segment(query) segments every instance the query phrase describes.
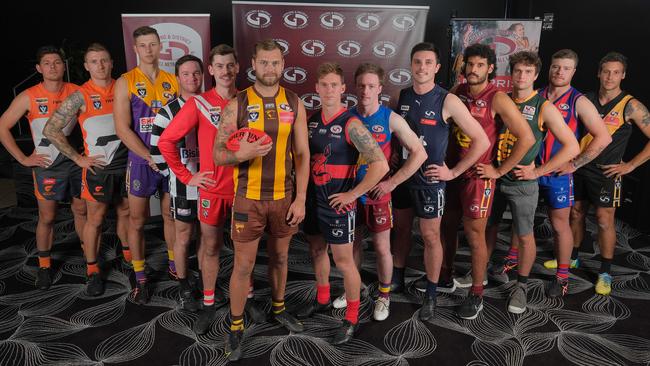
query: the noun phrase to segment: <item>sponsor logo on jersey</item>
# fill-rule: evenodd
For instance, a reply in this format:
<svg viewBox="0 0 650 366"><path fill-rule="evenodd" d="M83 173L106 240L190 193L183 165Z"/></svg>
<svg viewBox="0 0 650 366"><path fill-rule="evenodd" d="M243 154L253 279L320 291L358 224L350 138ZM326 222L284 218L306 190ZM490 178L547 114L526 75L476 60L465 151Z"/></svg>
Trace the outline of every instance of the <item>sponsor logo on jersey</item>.
<svg viewBox="0 0 650 366"><path fill-rule="evenodd" d="M253 28L259 29L268 27L271 23L271 15L269 12L262 10L251 10L245 14L245 18L247 25Z"/></svg>
<svg viewBox="0 0 650 366"><path fill-rule="evenodd" d="M258 104L252 104L247 106L247 111L255 111L260 109L260 105Z"/></svg>
<svg viewBox="0 0 650 366"><path fill-rule="evenodd" d="M326 46L324 42L319 40L307 40L301 43L301 50L304 55L311 57L318 57L322 56L325 52L325 48Z"/></svg>
<svg viewBox="0 0 650 366"><path fill-rule="evenodd" d="M345 18L343 14L335 12L327 12L320 15L320 23L323 28L331 30L335 30L339 29L343 27Z"/></svg>
<svg viewBox="0 0 650 366"><path fill-rule="evenodd" d="M421 124L435 126L437 125L437 120L428 118L421 118L420 121Z"/></svg>
<svg viewBox="0 0 650 366"><path fill-rule="evenodd" d="M163 82L162 85L163 89L166 90L170 90L171 88L171 84L168 82Z"/></svg>
<svg viewBox="0 0 650 366"><path fill-rule="evenodd" d="M280 109L284 111L291 112L293 112L293 110L289 105L285 103L281 103L279 106Z"/></svg>
<svg viewBox="0 0 650 366"><path fill-rule="evenodd" d="M209 208L210 208L210 200L208 199L201 199L201 207L206 209Z"/></svg>
<svg viewBox="0 0 650 366"><path fill-rule="evenodd" d="M309 122L308 127L311 128L317 128L318 126L318 122Z"/></svg>
<svg viewBox="0 0 650 366"><path fill-rule="evenodd" d="M342 131L343 130L341 126L339 125L335 125L330 128L330 131L335 134L340 134Z"/></svg>
<svg viewBox="0 0 650 366"><path fill-rule="evenodd" d="M337 43L337 53L342 56L350 58L358 56L360 54L362 47L360 43L356 41L350 40L345 40Z"/></svg>
<svg viewBox="0 0 650 366"><path fill-rule="evenodd" d="M391 22L392 27L396 30L405 32L412 30L415 26L416 22L416 18L414 16L407 14L399 14L392 17Z"/></svg>
<svg viewBox="0 0 650 366"><path fill-rule="evenodd" d="M570 109L570 106L568 104L564 103L560 104L559 103L558 108L561 110L566 111Z"/></svg>
<svg viewBox="0 0 650 366"><path fill-rule="evenodd" d="M308 20L309 18L307 14L301 11L290 11L283 14L283 24L287 27L291 29L300 29L305 28L308 24Z"/></svg>
<svg viewBox="0 0 650 366"><path fill-rule="evenodd" d="M257 121L259 118L259 112L255 111L257 112L249 112L248 117L248 122L251 123Z"/></svg>
<svg viewBox="0 0 650 366"><path fill-rule="evenodd" d="M48 105L46 104L39 104L38 107L39 114L40 114L44 115L48 113Z"/></svg>
<svg viewBox="0 0 650 366"><path fill-rule="evenodd" d="M384 131L384 127L381 125L373 125L371 129L374 132L378 132L376 133L382 132Z"/></svg>
<svg viewBox="0 0 650 366"><path fill-rule="evenodd" d="M378 41L373 44L372 49L373 54L377 57L382 58L391 58L397 54L397 46L395 43L388 41Z"/></svg>
<svg viewBox="0 0 650 366"><path fill-rule="evenodd" d="M142 133L151 133L154 122L155 117L141 117L139 120L139 131Z"/></svg>
<svg viewBox="0 0 650 366"><path fill-rule="evenodd" d="M359 29L367 31L371 31L377 29L380 25L380 19L379 15L372 13L360 13L356 18L356 25Z"/></svg>

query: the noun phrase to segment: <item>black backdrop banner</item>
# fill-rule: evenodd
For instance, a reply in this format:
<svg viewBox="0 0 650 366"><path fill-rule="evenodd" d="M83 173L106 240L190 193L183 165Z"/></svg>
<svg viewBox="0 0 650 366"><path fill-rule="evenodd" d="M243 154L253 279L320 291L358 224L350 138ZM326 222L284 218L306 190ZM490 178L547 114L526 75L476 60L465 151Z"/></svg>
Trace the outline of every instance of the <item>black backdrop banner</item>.
<svg viewBox="0 0 650 366"><path fill-rule="evenodd" d="M353 74L359 64L365 62L375 63L383 67L386 73L386 80L380 102L393 106L397 103L398 91L411 83L409 60L411 47L424 40L428 6L408 6L283 3L233 1L233 21L235 46L242 70L238 78L239 89L251 85L256 80L251 64L254 43L259 40L271 38L277 41L283 49L285 63L282 84L300 95L308 111L318 109L321 103L315 92L317 66L324 62L337 62L342 66L347 86L347 91L342 102L351 107L357 104L354 88Z"/></svg>

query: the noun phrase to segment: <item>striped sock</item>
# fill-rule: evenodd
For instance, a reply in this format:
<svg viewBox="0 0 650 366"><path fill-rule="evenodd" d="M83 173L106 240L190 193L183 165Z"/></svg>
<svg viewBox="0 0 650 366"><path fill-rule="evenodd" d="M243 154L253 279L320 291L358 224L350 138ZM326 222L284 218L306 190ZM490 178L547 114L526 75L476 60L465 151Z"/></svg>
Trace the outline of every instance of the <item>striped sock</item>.
<svg viewBox="0 0 650 366"><path fill-rule="evenodd" d="M285 310L285 304L284 299L278 300L272 299L272 310L273 314L277 315L281 313Z"/></svg>
<svg viewBox="0 0 650 366"><path fill-rule="evenodd" d="M122 247L122 253L125 260L125 261L130 262L132 262L132 256L128 244L122 243L121 249Z"/></svg>
<svg viewBox="0 0 650 366"><path fill-rule="evenodd" d="M50 268L51 264L51 262L50 251L39 251L38 254L39 268Z"/></svg>
<svg viewBox="0 0 650 366"><path fill-rule="evenodd" d="M317 291L317 302L320 304L327 304L330 300L330 284L328 283L325 285L318 285L318 283L316 287Z"/></svg>
<svg viewBox="0 0 650 366"><path fill-rule="evenodd" d="M381 283L380 281L378 289L379 293L379 297L386 298L384 299L389 299L390 297L390 288L391 284L389 283Z"/></svg>
<svg viewBox="0 0 650 366"><path fill-rule="evenodd" d="M568 262L563 264L558 264L558 266L556 274L556 278L562 281L568 281L569 273L569 266Z"/></svg>
<svg viewBox="0 0 650 366"><path fill-rule="evenodd" d="M203 302L204 306L210 306L214 305L215 301L215 291L214 289L208 290L210 289L204 289L203 292L204 297Z"/></svg>
<svg viewBox="0 0 650 366"><path fill-rule="evenodd" d="M146 276L144 270L145 264L145 260L132 260L133 267L137 283L142 283L146 282Z"/></svg>
<svg viewBox="0 0 650 366"><path fill-rule="evenodd" d="M174 251L172 250L168 250L168 262L169 268L171 272L176 273L176 270L174 258Z"/></svg>
<svg viewBox="0 0 650 366"><path fill-rule="evenodd" d="M353 301L348 299L347 302L347 307L345 317L346 320L353 324L357 324L358 322L358 316L360 303L360 299L355 300Z"/></svg>
<svg viewBox="0 0 650 366"><path fill-rule="evenodd" d="M514 246L511 246L509 250L507 257L506 255L506 260L510 261L511 262L515 262L515 264L518 260L518 247Z"/></svg>
<svg viewBox="0 0 650 366"><path fill-rule="evenodd" d="M89 262L87 262L87 276L90 276L95 273L99 273L99 269L96 259L95 261Z"/></svg>
<svg viewBox="0 0 650 366"><path fill-rule="evenodd" d="M482 284L480 285L472 285L471 288L470 292L475 295L481 297L482 297L483 293L483 286Z"/></svg>
<svg viewBox="0 0 650 366"><path fill-rule="evenodd" d="M231 323L230 328L231 332L242 331L244 330L244 318L243 314L239 315L236 316L231 314Z"/></svg>

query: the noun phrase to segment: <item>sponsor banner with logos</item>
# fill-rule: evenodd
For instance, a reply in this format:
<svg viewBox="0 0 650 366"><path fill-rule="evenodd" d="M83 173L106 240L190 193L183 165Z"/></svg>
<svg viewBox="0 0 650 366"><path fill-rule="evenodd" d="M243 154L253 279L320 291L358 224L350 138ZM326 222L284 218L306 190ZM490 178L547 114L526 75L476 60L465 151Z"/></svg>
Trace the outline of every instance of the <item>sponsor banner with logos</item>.
<svg viewBox="0 0 650 366"><path fill-rule="evenodd" d="M424 40L428 6L401 6L288 3L233 1L233 21L235 45L239 57L241 70L238 80L238 87L242 89L255 83L255 74L251 66L253 46L256 41L271 38L279 44L285 57L285 67L280 84L298 93L309 111L320 108L320 101L315 91L317 65L326 62L338 62L343 68L348 93L344 94L342 102L351 107L357 104L353 76L356 67L365 61L379 64L386 71L386 79L380 101L392 107L396 105L400 89L412 84L409 64L410 50L416 44Z"/></svg>
<svg viewBox="0 0 650 366"><path fill-rule="evenodd" d="M211 46L210 33L210 14L122 14L123 35L125 47L127 70L134 68L138 63L137 55L133 49L134 44L133 31L142 26L150 26L157 30L161 41L161 50L159 60L160 68L173 74L175 62L181 57L187 54L191 54L207 62ZM212 85L212 78L206 71L205 76L205 90Z"/></svg>
<svg viewBox="0 0 650 366"><path fill-rule="evenodd" d="M525 50L538 53L540 43L542 20L492 19L451 19L452 38L451 59L450 85L466 82L462 75L463 55L465 48L472 44L478 43L490 45L495 51L497 57L496 76L493 81L499 89L508 92L512 90L509 66L509 58L511 54Z"/></svg>

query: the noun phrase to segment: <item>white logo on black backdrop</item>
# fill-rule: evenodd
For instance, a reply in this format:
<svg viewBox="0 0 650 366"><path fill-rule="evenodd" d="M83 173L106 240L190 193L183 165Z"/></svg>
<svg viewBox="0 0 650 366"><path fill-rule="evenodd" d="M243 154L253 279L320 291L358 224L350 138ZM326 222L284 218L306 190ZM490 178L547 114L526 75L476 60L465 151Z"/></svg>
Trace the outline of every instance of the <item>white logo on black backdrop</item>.
<svg viewBox="0 0 650 366"><path fill-rule="evenodd" d="M378 41L373 44L372 52L376 57L383 58L389 58L395 56L397 52L397 46L395 43L388 41Z"/></svg>
<svg viewBox="0 0 650 366"><path fill-rule="evenodd" d="M414 16L407 14L399 14L392 17L391 23L394 29L401 31L409 31L414 28L416 23L416 19Z"/></svg>
<svg viewBox="0 0 650 366"><path fill-rule="evenodd" d="M300 29L305 28L308 24L308 16L306 13L299 11L290 11L283 14L283 24L287 27L291 29Z"/></svg>
<svg viewBox="0 0 650 366"><path fill-rule="evenodd" d="M262 10L252 10L245 14L246 23L250 26L254 28L265 28L271 25L271 15L269 12Z"/></svg>
<svg viewBox="0 0 650 366"><path fill-rule="evenodd" d="M411 81L411 73L409 70L401 68L391 70L388 74L388 77L391 83L395 85L401 86L409 84Z"/></svg>
<svg viewBox="0 0 650 366"><path fill-rule="evenodd" d="M275 42L280 46L282 53L282 54L286 56L289 52L289 42L283 39L274 39Z"/></svg>
<svg viewBox="0 0 650 366"><path fill-rule="evenodd" d="M301 98L304 104L306 109L311 110L316 110L320 108L321 108L321 102L320 98L317 94L313 93L307 93L301 96Z"/></svg>
<svg viewBox="0 0 650 366"><path fill-rule="evenodd" d="M284 70L283 75L284 80L288 83L293 84L300 84L304 83L307 79L307 71L300 67L289 67Z"/></svg>
<svg viewBox="0 0 650 366"><path fill-rule="evenodd" d="M355 57L359 55L361 51L361 45L359 42L351 40L347 40L337 43L337 53L344 57Z"/></svg>
<svg viewBox="0 0 650 366"><path fill-rule="evenodd" d="M255 72L251 66L250 68L248 68L246 72L247 78L247 80L254 83L256 81L256 77Z"/></svg>
<svg viewBox="0 0 650 366"><path fill-rule="evenodd" d="M320 19L321 26L327 29L334 30L342 28L344 24L345 17L341 13L333 12L328 12L321 14Z"/></svg>
<svg viewBox="0 0 650 366"><path fill-rule="evenodd" d="M313 57L317 57L322 56L325 52L325 43L319 40L305 40L301 45L301 52L307 56Z"/></svg>
<svg viewBox="0 0 650 366"><path fill-rule="evenodd" d="M344 103L346 104L346 108L351 108L357 106L358 102L358 100L356 96L352 94L345 93L342 97Z"/></svg>
<svg viewBox="0 0 650 366"><path fill-rule="evenodd" d="M380 18L377 14L371 13L362 13L356 17L356 23L357 27L363 30L371 31L377 29L380 25Z"/></svg>

